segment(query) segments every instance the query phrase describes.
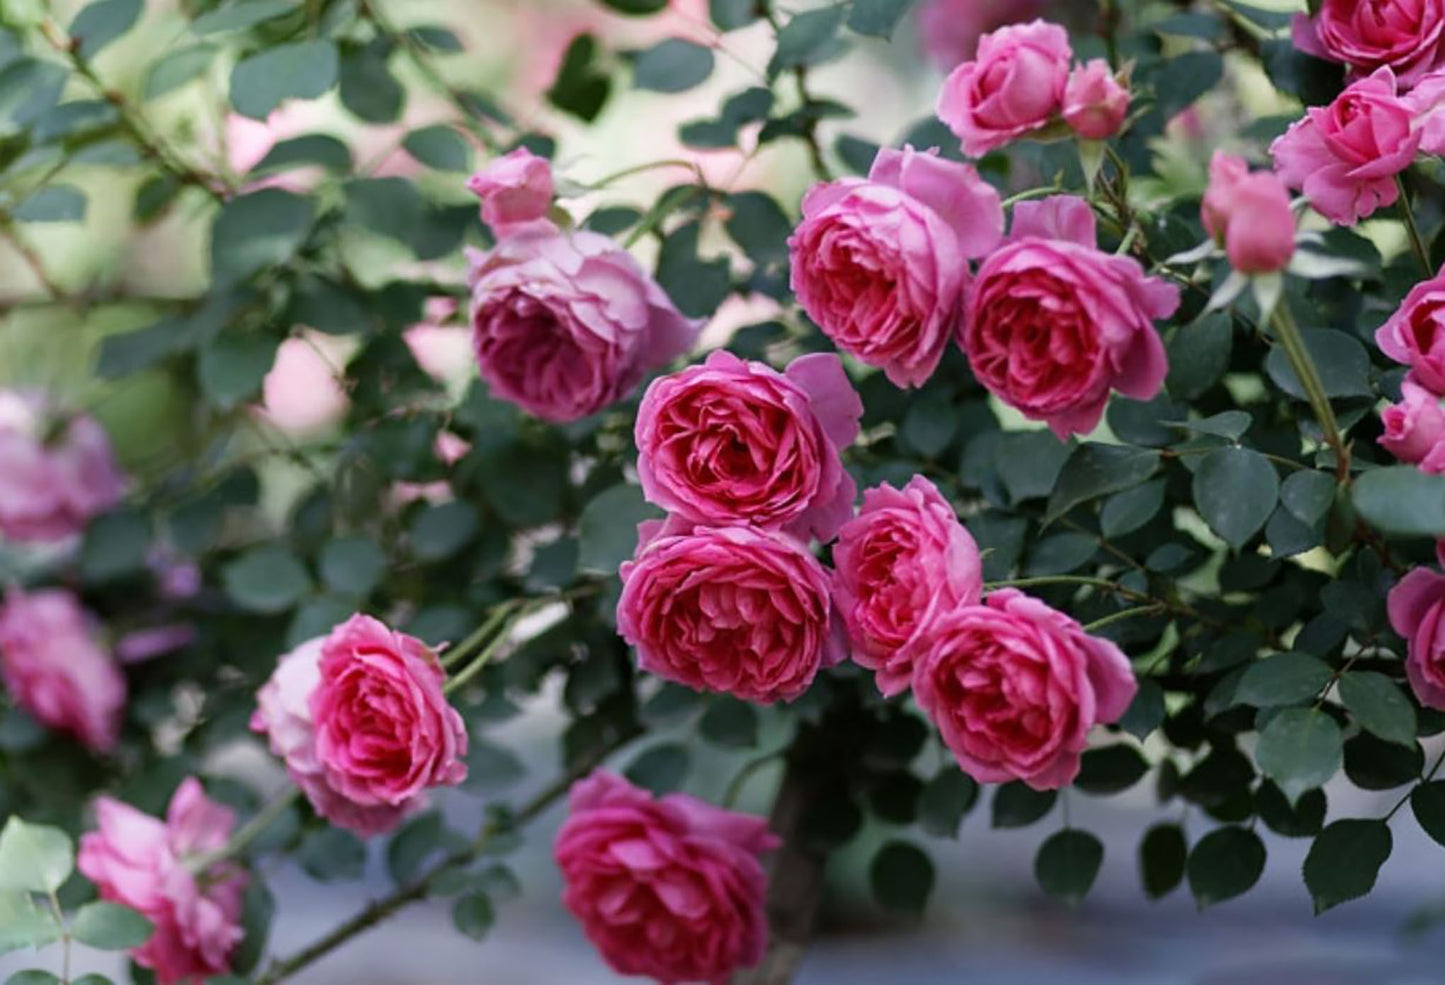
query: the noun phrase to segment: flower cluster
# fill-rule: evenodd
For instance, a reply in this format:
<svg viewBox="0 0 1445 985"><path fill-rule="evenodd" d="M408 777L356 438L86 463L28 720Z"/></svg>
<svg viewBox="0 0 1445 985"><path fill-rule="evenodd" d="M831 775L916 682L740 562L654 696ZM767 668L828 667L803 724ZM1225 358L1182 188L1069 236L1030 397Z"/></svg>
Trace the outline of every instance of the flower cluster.
<svg viewBox="0 0 1445 985"><path fill-rule="evenodd" d="M117 504L125 490L125 480L114 459L107 434L94 419L85 414L63 417L40 396L32 392L0 390L0 537L26 542L51 542L71 537L83 530L91 518Z"/></svg>

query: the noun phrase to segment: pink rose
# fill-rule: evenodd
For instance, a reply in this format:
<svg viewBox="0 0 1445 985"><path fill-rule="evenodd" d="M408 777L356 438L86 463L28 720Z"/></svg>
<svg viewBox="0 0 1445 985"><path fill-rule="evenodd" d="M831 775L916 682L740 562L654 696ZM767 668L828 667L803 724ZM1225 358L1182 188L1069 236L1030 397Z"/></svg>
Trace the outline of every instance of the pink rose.
<svg viewBox="0 0 1445 985"><path fill-rule="evenodd" d="M599 771L573 785L569 797L569 816L556 837L553 854L564 881L563 901L612 969L621 975L650 977L662 983L703 982L725 985L737 969L755 966L764 956L768 933L765 906L767 879L758 855L777 849L779 842L761 818L725 810L681 793L656 798L612 773Z"/></svg>
<svg viewBox="0 0 1445 985"><path fill-rule="evenodd" d="M1113 642L1088 635L1074 619L1014 589L1001 589L987 596L985 603L944 612L931 631L917 662L913 685L918 705L940 729L944 740L964 770L977 781L988 783L1021 780L1037 790L1061 788L1075 779L1091 727L1118 720L1130 704L1138 688L1127 658Z"/></svg>
<svg viewBox="0 0 1445 985"><path fill-rule="evenodd" d="M1277 174L1289 187L1300 189L1316 210L1336 224L1352 225L1380 208L1394 203L1398 196L1395 177L1413 162L1422 136L1412 128L1413 111L1397 97L1395 79L1389 68L1383 68L1349 86L1327 107L1309 107L1304 118L1296 122L1270 146Z"/></svg>
<svg viewBox="0 0 1445 985"><path fill-rule="evenodd" d="M1249 173L1248 166L1242 158L1216 151L1210 165L1210 181L1201 206L1201 218L1208 233L1225 248L1231 265L1240 272L1249 274L1270 273L1284 269L1295 252L1295 223L1288 193L1278 177L1270 172Z"/></svg>
<svg viewBox="0 0 1445 985"><path fill-rule="evenodd" d="M217 863L202 873L193 873L186 863L225 846L235 821L231 810L207 798L195 777L186 777L175 791L164 822L113 798L102 796L96 806L98 829L81 837L77 861L80 872L96 884L101 898L137 910L155 925L151 938L130 953L136 963L154 971L158 985L173 985L228 974L233 953L242 939L241 915L247 876L234 862Z"/></svg>
<svg viewBox="0 0 1445 985"><path fill-rule="evenodd" d="M1437 394L1445 394L1445 270L1433 278L1415 285L1394 313L1376 332L1375 342L1387 356L1411 368L1410 377L1421 386Z"/></svg>
<svg viewBox="0 0 1445 985"><path fill-rule="evenodd" d="M1435 0L1324 0L1315 18L1299 13L1293 21L1293 38L1296 47L1312 55L1347 64L1360 73L1369 73L1386 66L1391 67L1404 85L1409 85L1442 62L1442 43L1445 39L1445 3Z"/></svg>
<svg viewBox="0 0 1445 985"><path fill-rule="evenodd" d="M977 546L948 503L928 479L916 475L901 492L886 483L864 492L860 514L844 526L834 547L834 596L845 620L856 662L876 671L878 685L884 696L893 696L909 688L917 645L929 626L944 611L979 603L982 587L980 558Z"/></svg>
<svg viewBox="0 0 1445 985"><path fill-rule="evenodd" d="M1437 69L1420 78L1414 88L1402 98L1402 102L1410 112L1413 118L1412 128L1420 134L1419 153L1436 156L1445 155L1445 70Z"/></svg>
<svg viewBox="0 0 1445 985"><path fill-rule="evenodd" d="M1440 621L1445 609L1445 577L1429 568L1419 567L1408 572L1389 593L1387 606L1391 625L1407 642L1406 674L1416 697L1422 705L1445 711L1445 628Z"/></svg>
<svg viewBox="0 0 1445 985"><path fill-rule="evenodd" d="M969 276L967 260L988 254L1002 238L1004 218L998 194L973 168L909 148L902 151L882 149L877 156L867 179L849 178L813 186L802 201L803 220L790 240L792 286L802 307L840 349L883 371L896 386L921 386L935 370L959 319Z"/></svg>
<svg viewBox="0 0 1445 985"><path fill-rule="evenodd" d="M1049 5L1049 0L927 0L918 14L918 32L924 50L939 68L945 72L974 57L981 36L1006 25L1030 20L1042 15Z"/></svg>
<svg viewBox="0 0 1445 985"><path fill-rule="evenodd" d="M75 736L90 749L101 754L113 751L118 741L126 697L126 682L115 661L95 640L93 625L73 594L55 588L26 593L11 587L0 606L0 674L13 700L43 725Z"/></svg>
<svg viewBox="0 0 1445 985"><path fill-rule="evenodd" d="M306 795L319 815L364 837L392 830L404 816L421 805L427 788L460 783L466 776L467 733L461 718L442 695L445 675L435 654L416 638L391 630L375 619L357 614L333 629L328 636L309 641L282 657L271 679L259 690L250 728L267 735L272 752L284 759L289 774Z"/></svg>
<svg viewBox="0 0 1445 985"><path fill-rule="evenodd" d="M701 364L653 381L641 402L635 427L639 479L648 501L700 524L750 522L761 527L782 527L804 539L830 540L851 514L856 487L840 461L839 452L856 438L863 408L836 355L818 353L797 358L782 374L759 362L746 362L726 351L716 350Z"/></svg>
<svg viewBox="0 0 1445 985"><path fill-rule="evenodd" d="M764 704L796 698L806 690L822 666L836 664L844 654L833 624L828 577L821 564L795 539L783 533L743 526L695 528L675 518L665 523L649 521L639 525L639 546L633 560L621 566L623 588L617 609L618 632L636 649L642 669L698 690L725 692L739 698Z"/></svg>
<svg viewBox="0 0 1445 985"><path fill-rule="evenodd" d="M1105 60L1094 59L1074 68L1068 78L1064 92L1062 113L1065 121L1080 137L1090 140L1106 140L1119 132L1127 115L1130 103L1129 87L1121 83Z"/></svg>
<svg viewBox="0 0 1445 985"><path fill-rule="evenodd" d="M695 342L700 325L682 316L659 287L631 256L606 237L586 230L565 234L548 223L537 221L503 238L491 252L471 255L469 279L472 295L473 346L480 372L495 397L510 401L546 421L565 422L588 416L623 398L648 372L687 352Z"/></svg>
<svg viewBox="0 0 1445 985"><path fill-rule="evenodd" d="M522 146L507 154L495 159L468 180L467 187L481 199L482 218L498 236L505 235L510 227L545 217L555 192L551 161L535 155Z"/></svg>
<svg viewBox="0 0 1445 985"><path fill-rule="evenodd" d="M1445 473L1445 410L1441 410L1441 397L1407 380L1402 385L1402 400L1396 404L1389 405L1380 412L1384 429L1378 442L1403 462L1418 465L1422 471L1434 474Z"/></svg>
<svg viewBox="0 0 1445 985"><path fill-rule="evenodd" d="M80 533L91 518L120 502L126 482L114 459L107 434L94 419L84 414L71 417L67 423L56 419L44 399L34 393L0 390L0 535L19 541L54 541Z"/></svg>
<svg viewBox="0 0 1445 985"><path fill-rule="evenodd" d="M1100 421L1111 387L1135 399L1148 400L1159 391L1168 368L1164 348L1150 321L1171 316L1180 301L1177 287L1147 276L1134 259L1097 250L1094 216L1085 200L1067 195L1016 205L1010 242L982 263L969 302L960 339L977 379L992 392L1033 420L1045 421L1059 437L1091 431Z"/></svg>
<svg viewBox="0 0 1445 985"><path fill-rule="evenodd" d="M964 153L975 158L1049 124L1061 112L1072 56L1067 32L1059 25L1037 19L1031 23L1006 26L980 39L976 59L957 66L946 79L936 105L936 114L960 139Z"/></svg>

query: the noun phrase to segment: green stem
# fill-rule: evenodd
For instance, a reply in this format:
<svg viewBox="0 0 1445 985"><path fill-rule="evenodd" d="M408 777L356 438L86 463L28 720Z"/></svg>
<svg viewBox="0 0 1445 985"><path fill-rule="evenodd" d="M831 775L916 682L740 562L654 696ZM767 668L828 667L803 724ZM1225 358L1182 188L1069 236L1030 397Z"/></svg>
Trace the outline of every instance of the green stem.
<svg viewBox="0 0 1445 985"><path fill-rule="evenodd" d="M1165 610L1165 605L1156 603L1127 609L1101 618L1087 624L1083 627L1086 632L1092 632L1117 622L1140 616L1157 614Z"/></svg>
<svg viewBox="0 0 1445 985"><path fill-rule="evenodd" d="M782 760L786 755L787 749L781 749L774 752L754 758L743 765L730 781L722 799L722 806L731 808L736 802L748 780L752 778L759 770L775 761Z"/></svg>
<svg viewBox="0 0 1445 985"><path fill-rule="evenodd" d="M701 175L695 162L678 158L661 160L637 165L614 172L588 184L587 188L595 190L604 188L616 181L624 178L654 170L669 168L683 168L692 172L701 179Z"/></svg>
<svg viewBox="0 0 1445 985"><path fill-rule="evenodd" d="M1430 769L1411 790L1401 797L1382 820L1388 823L1393 817L1410 799L1415 787L1430 782L1445 763L1445 749L1440 754Z"/></svg>
<svg viewBox="0 0 1445 985"><path fill-rule="evenodd" d="M1117 593L1132 599L1158 602L1149 596L1121 586L1114 582L1101 578L1082 576L1059 575L1051 576L1031 577L986 583L982 586L985 592L993 591L1003 588L1024 588L1069 585L1094 587Z"/></svg>
<svg viewBox="0 0 1445 985"><path fill-rule="evenodd" d="M1434 273L1427 249L1413 214L1406 186L1402 174L1396 174L1396 183L1399 193L1399 205L1402 218L1406 227L1412 249L1422 268L1426 277L1431 277Z"/></svg>
<svg viewBox="0 0 1445 985"><path fill-rule="evenodd" d="M187 866L195 874L201 874L220 861L238 856L273 824L300 796L299 788L290 786L275 796L230 837L225 845L215 851L187 859Z"/></svg>
<svg viewBox="0 0 1445 985"><path fill-rule="evenodd" d="M490 636L519 603L515 598L496 605L483 623L459 644L443 653L441 663L444 668L453 666Z"/></svg>
<svg viewBox="0 0 1445 985"><path fill-rule="evenodd" d="M515 620L528 611L524 606L514 614L504 609L505 621L500 630L466 666L449 677L443 689L443 693L449 695L459 690L472 680L490 660L509 640Z"/></svg>
<svg viewBox="0 0 1445 985"><path fill-rule="evenodd" d="M1336 478L1342 482L1349 477L1350 455L1344 444L1337 420L1315 363L1306 346L1299 328L1289 310L1287 302L1282 298L1274 312L1271 322L1277 338L1305 391L1309 402L1324 433L1326 442L1336 454Z"/></svg>
<svg viewBox="0 0 1445 985"><path fill-rule="evenodd" d="M1018 193L1003 200L1002 207L1006 209L1020 202L1062 193L1064 190L1060 184L1048 187L1031 189Z"/></svg>

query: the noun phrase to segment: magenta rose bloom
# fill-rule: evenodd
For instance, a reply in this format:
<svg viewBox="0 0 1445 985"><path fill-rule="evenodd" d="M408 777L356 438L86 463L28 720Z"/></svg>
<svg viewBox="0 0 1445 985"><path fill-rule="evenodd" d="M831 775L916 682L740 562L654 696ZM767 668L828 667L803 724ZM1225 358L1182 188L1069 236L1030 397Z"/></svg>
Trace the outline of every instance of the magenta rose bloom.
<svg viewBox="0 0 1445 985"><path fill-rule="evenodd" d="M1380 412L1384 429L1378 442L1404 463L1417 464L1422 471L1434 474L1445 473L1445 413L1439 396L1413 383L1408 378L1402 385L1402 400L1396 404L1389 405Z"/></svg>
<svg viewBox="0 0 1445 985"><path fill-rule="evenodd" d="M882 149L876 157L867 179L847 178L812 186L802 202L802 221L790 240L792 286L802 307L840 349L883 371L896 386L920 386L932 375L960 318L969 277L968 260L986 255L1001 240L1004 218L998 193L970 167L909 148L902 151Z"/></svg>
<svg viewBox="0 0 1445 985"><path fill-rule="evenodd" d="M152 922L155 931L144 944L130 952L134 962L154 972L158 985L190 983L228 974L233 953L243 937L241 917L247 874L234 862L220 862L199 873L192 872L187 862L224 848L235 821L231 810L207 798L195 777L186 777L174 793L164 822L105 795L96 802L97 829L82 836L77 859L79 871L96 884L100 898L138 911Z"/></svg>
<svg viewBox="0 0 1445 985"><path fill-rule="evenodd" d="M1410 378L1419 385L1437 394L1445 394L1445 270L1433 278L1415 285L1395 312L1376 332L1375 341L1385 355L1411 368Z"/></svg>
<svg viewBox="0 0 1445 985"><path fill-rule="evenodd" d="M468 180L467 187L481 199L482 219L499 235L504 235L511 227L543 218L550 207L554 192L554 182L551 164L547 159L535 155L525 148L519 148L494 160Z"/></svg>
<svg viewBox="0 0 1445 985"><path fill-rule="evenodd" d="M428 788L459 783L466 777L467 732L460 716L443 697L445 675L435 654L416 638L391 630L376 619L358 614L334 628L328 636L305 642L281 659L272 677L260 690L250 728L267 735L272 752L284 759L288 772L322 817L359 835L370 836L391 830L409 813L422 805Z"/></svg>
<svg viewBox="0 0 1445 985"><path fill-rule="evenodd" d="M1275 174L1268 172L1250 173L1247 164L1242 158L1216 151L1210 165L1210 180L1201 205L1201 218L1206 230L1225 250L1233 268L1247 274L1270 273L1284 269L1292 258L1295 247L1295 222L1287 190Z"/></svg>
<svg viewBox="0 0 1445 985"><path fill-rule="evenodd" d="M901 492L886 483L864 492L861 512L844 526L834 547L834 598L844 618L856 662L875 671L880 692L889 697L903 692L910 684L917 647L929 626L942 612L980 602L982 583L978 548L950 505L927 478L916 475Z"/></svg>
<svg viewBox="0 0 1445 985"><path fill-rule="evenodd" d="M1404 86L1412 85L1420 76L1441 64L1445 37L1445 2L1434 0L1323 0L1316 17L1297 14L1292 25L1295 46L1315 56L1347 64L1359 74L1368 74L1382 67L1391 67Z"/></svg>
<svg viewBox="0 0 1445 985"><path fill-rule="evenodd" d="M664 983L705 982L724 985L736 970L754 966L762 959L768 938L765 905L767 879L758 855L778 848L779 841L760 818L723 809L681 793L656 798L611 772L599 771L573 785L569 797L569 816L556 837L553 854L564 881L563 901L612 969L621 975L649 977Z"/></svg>
<svg viewBox="0 0 1445 985"><path fill-rule="evenodd" d="M1066 30L1057 24L1038 20L1004 27L980 39L976 58L955 68L945 80L936 105L937 116L959 137L965 155L978 157L1048 125L1061 113L1073 55Z"/></svg>
<svg viewBox="0 0 1445 985"><path fill-rule="evenodd" d="M1445 577L1429 568L1420 567L1409 571L1389 593L1387 607L1391 625L1407 642L1406 674L1416 697L1424 706L1445 710L1445 628L1440 621L1445 609Z"/></svg>
<svg viewBox="0 0 1445 985"><path fill-rule="evenodd" d="M1013 588L990 593L983 604L947 610L935 623L918 658L913 683L917 704L939 728L943 738L965 772L979 782L992 783L1020 780L1039 791L1067 786L1077 775L1089 732L1095 724L1114 722L1126 711L1138 688L1127 658L1113 642L1087 634L1074 619Z"/></svg>
<svg viewBox="0 0 1445 985"><path fill-rule="evenodd" d="M1270 145L1276 172L1288 187L1299 189L1318 212L1336 224L1353 225L1381 207L1393 204L1399 196L1395 178L1414 161L1422 134L1413 127L1413 111L1397 96L1395 79L1389 68L1383 68L1349 86L1329 106L1307 108L1305 117L1296 122Z"/></svg>
<svg viewBox="0 0 1445 985"><path fill-rule="evenodd" d="M1087 140L1106 140L1119 132L1127 116L1130 103L1129 89L1118 80L1106 60L1094 59L1074 68L1069 77L1064 91L1062 113L1064 120L1077 135Z"/></svg>
<svg viewBox="0 0 1445 985"><path fill-rule="evenodd" d="M1158 393L1168 369L1164 347L1151 321L1170 316L1179 304L1178 288L1146 275L1134 259L1097 250L1094 215L1083 198L1061 196L1016 205L1010 242L982 263L971 294L960 339L977 379L992 392L1030 418L1045 422L1062 439L1073 433L1087 433L1099 423L1111 388L1135 399L1148 400Z"/></svg>
<svg viewBox="0 0 1445 985"><path fill-rule="evenodd" d="M649 521L639 525L639 546L633 560L621 566L623 588L617 609L618 632L636 649L642 669L695 689L729 693L743 700L765 703L796 698L806 690L822 666L835 664L844 656L841 641L835 635L827 572L799 541L783 533L745 526L695 527L674 517L667 522Z"/></svg>
<svg viewBox="0 0 1445 985"><path fill-rule="evenodd" d="M640 482L648 501L695 522L713 525L747 521L760 527L781 527L804 539L831 540L852 511L856 485L839 460L840 449L852 443L858 432L863 406L836 356L822 353L798 357L782 374L759 362L747 362L719 349L703 363L653 381L641 402L635 427Z"/></svg>
<svg viewBox="0 0 1445 985"><path fill-rule="evenodd" d="M1006 25L1035 19L1046 12L1050 0L926 0L918 12L919 37L925 52L942 71L947 72L963 62L975 58L980 37Z"/></svg>
<svg viewBox="0 0 1445 985"><path fill-rule="evenodd" d="M91 750L100 753L112 752L118 741L127 692L125 679L113 658L96 642L94 626L74 595L58 588L27 593L11 587L0 606L0 675L13 701L45 726L74 736Z"/></svg>
<svg viewBox="0 0 1445 985"><path fill-rule="evenodd" d="M55 420L44 399L34 394L0 390L0 535L19 541L56 541L79 533L93 516L117 504L123 493L126 482L114 459L107 434L92 417L76 415L66 423Z"/></svg>
<svg viewBox="0 0 1445 985"><path fill-rule="evenodd" d="M471 318L474 350L481 375L495 397L515 403L528 412L551 422L569 422L597 412L626 396L648 372L687 352L696 340L699 324L682 316L660 288L629 254L607 237L585 230L566 234L544 221L521 225L502 238L491 252L470 255Z"/></svg>

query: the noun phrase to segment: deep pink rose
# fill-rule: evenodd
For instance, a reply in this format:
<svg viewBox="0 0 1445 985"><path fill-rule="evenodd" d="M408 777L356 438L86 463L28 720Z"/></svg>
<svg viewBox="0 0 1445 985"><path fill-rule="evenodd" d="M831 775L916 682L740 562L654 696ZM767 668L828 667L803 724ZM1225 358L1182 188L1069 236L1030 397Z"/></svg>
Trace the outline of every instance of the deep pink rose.
<svg viewBox="0 0 1445 985"><path fill-rule="evenodd" d="M199 984L204 979L229 973L233 952L242 939L241 915L247 874L233 862L221 862L198 874L188 869L187 861L222 849L230 835L235 820L231 810L207 798L195 777L186 777L175 791L164 822L104 795L96 803L97 829L81 837L77 861L80 872L95 883L101 898L137 910L155 925L151 938L130 953L136 964L154 971L158 985Z"/></svg>
<svg viewBox="0 0 1445 985"><path fill-rule="evenodd" d="M623 588L616 612L620 634L636 649L642 669L695 689L725 692L744 700L766 703L797 698L808 688L821 666L836 664L845 654L833 622L827 572L799 541L783 533L744 526L694 527L674 517L667 522L649 521L639 525L639 546L633 560L621 566Z"/></svg>
<svg viewBox="0 0 1445 985"><path fill-rule="evenodd" d="M1087 634L1074 619L1014 589L1002 589L989 594L983 604L949 610L936 621L917 662L913 685L918 705L938 727L965 772L981 783L1021 780L1038 791L1066 786L1076 777L1092 726L1116 721L1130 704L1138 688L1128 660L1113 642Z"/></svg>
<svg viewBox="0 0 1445 985"><path fill-rule="evenodd" d="M93 418L82 414L71 417L68 423L57 421L45 400L34 393L0 390L0 536L22 541L54 541L79 533L93 516L114 506L122 496L126 482L114 459L107 434Z"/></svg>
<svg viewBox="0 0 1445 985"><path fill-rule="evenodd" d="M1295 222L1287 190L1276 175L1270 172L1251 173L1242 158L1216 151L1210 165L1210 181L1202 202L1201 218L1208 233L1224 247L1233 268L1247 274L1271 273L1286 268L1295 250Z"/></svg>
<svg viewBox="0 0 1445 985"><path fill-rule="evenodd" d="M720 808L681 793L656 798L609 771L598 771L571 787L568 818L557 834L553 853L564 882L563 900L612 969L622 975L646 976L669 985L702 982L724 985L736 970L758 964L768 942L765 903L767 880L759 855L777 848L779 841L761 818Z"/></svg>
<svg viewBox="0 0 1445 985"><path fill-rule="evenodd" d="M919 12L919 35L923 48L939 69L946 72L975 56L981 36L1006 25L1031 20L1044 14L1051 0L926 0Z"/></svg>
<svg viewBox="0 0 1445 985"><path fill-rule="evenodd" d="M1445 473L1445 410L1441 410L1441 397L1407 380L1402 385L1402 401L1387 406L1380 412L1384 429L1378 442L1403 462L1418 465L1422 471L1434 474Z"/></svg>
<svg viewBox="0 0 1445 985"><path fill-rule="evenodd" d="M1059 25L1037 19L1031 23L1006 26L981 38L976 59L957 66L945 80L936 105L937 116L959 137L965 154L977 158L1022 136L1045 127L1061 112L1072 56L1067 31Z"/></svg>
<svg viewBox="0 0 1445 985"><path fill-rule="evenodd" d="M525 148L518 148L495 159L468 180L467 187L481 199L482 218L497 235L505 235L510 227L545 217L555 191L551 164L547 159L535 155Z"/></svg>
<svg viewBox="0 0 1445 985"><path fill-rule="evenodd" d="M689 351L695 341L700 325L682 316L663 292L630 255L605 236L586 230L565 234L546 221L528 224L503 237L491 252L471 255L469 278L472 295L473 346L480 372L495 397L511 401L534 415L553 422L567 422L590 415L626 396L646 373Z"/></svg>
<svg viewBox="0 0 1445 985"><path fill-rule="evenodd" d="M14 702L47 727L72 734L93 751L107 754L117 745L126 698L126 681L113 658L95 641L94 628L75 596L66 590L52 589L27 593L11 587L0 606L0 674Z"/></svg>
<svg viewBox="0 0 1445 985"><path fill-rule="evenodd" d="M812 186L802 202L802 221L790 240L792 286L802 307L840 349L883 371L896 386L920 386L935 370L960 317L969 276L968 260L988 254L1002 238L1004 218L998 193L969 166L909 149L882 149L876 158L867 179L848 178Z"/></svg>
<svg viewBox="0 0 1445 985"><path fill-rule="evenodd" d="M289 773L321 816L366 837L392 829L409 812L420 806L427 788L460 783L466 776L467 733L461 718L442 693L445 675L436 655L418 639L392 630L372 617L356 615L334 628L328 636L306 642L281 659L271 679L260 690L251 729L267 734L272 751L284 759Z"/></svg>
<svg viewBox="0 0 1445 985"><path fill-rule="evenodd" d="M1168 368L1164 347L1151 321L1170 316L1179 304L1178 288L1146 275L1134 259L1097 250L1094 215L1083 198L1061 196L1016 205L1010 242L982 263L971 294L960 338L976 377L994 394L1032 419L1045 421L1060 438L1091 431L1100 421L1111 387L1134 399L1150 399L1160 390Z"/></svg>
<svg viewBox="0 0 1445 985"><path fill-rule="evenodd" d="M702 364L653 381L641 402L635 427L639 479L648 501L700 524L747 522L763 527L782 527L800 537L830 541L851 513L856 489L838 454L857 437L863 406L835 355L818 353L797 358L782 374L759 362L747 362L719 349Z"/></svg>
<svg viewBox="0 0 1445 985"><path fill-rule="evenodd" d="M1445 394L1445 269L1433 278L1416 284L1391 316L1376 332L1375 342L1387 356L1411 368L1411 377L1416 383L1437 394Z"/></svg>
<svg viewBox="0 0 1445 985"><path fill-rule="evenodd" d="M979 603L982 589L980 556L974 540L958 520L953 508L928 479L917 475L900 491L885 483L864 493L860 514L844 526L834 547L834 596L848 629L854 661L875 671L881 693L890 697L909 688L917 648L929 625L945 611Z"/></svg>
<svg viewBox="0 0 1445 985"><path fill-rule="evenodd" d="M1313 208L1336 224L1351 225L1396 201L1398 194L1395 177L1413 162L1422 137L1413 127L1413 111L1397 96L1395 79L1389 68L1383 68L1349 86L1328 106L1307 108L1305 117L1296 122L1270 145L1277 175L1291 188L1301 189Z"/></svg>
<svg viewBox="0 0 1445 985"><path fill-rule="evenodd" d="M1129 88L1121 83L1105 60L1094 59L1074 68L1068 78L1064 92L1062 113L1065 121L1080 137L1091 140L1106 140L1119 132L1128 113L1130 102Z"/></svg>
<svg viewBox="0 0 1445 985"><path fill-rule="evenodd" d="M1445 627L1441 620L1445 607L1445 577L1430 568L1418 567L1407 573L1388 595L1388 612L1391 625L1407 642L1406 674L1416 697L1425 706L1445 710Z"/></svg>
<svg viewBox="0 0 1445 985"><path fill-rule="evenodd" d="M1310 54L1346 64L1362 74L1387 66L1393 69L1403 85L1409 85L1442 62L1442 43L1445 39L1445 4L1438 0L1323 0L1316 18L1298 13L1293 21L1293 37L1296 47Z"/></svg>

